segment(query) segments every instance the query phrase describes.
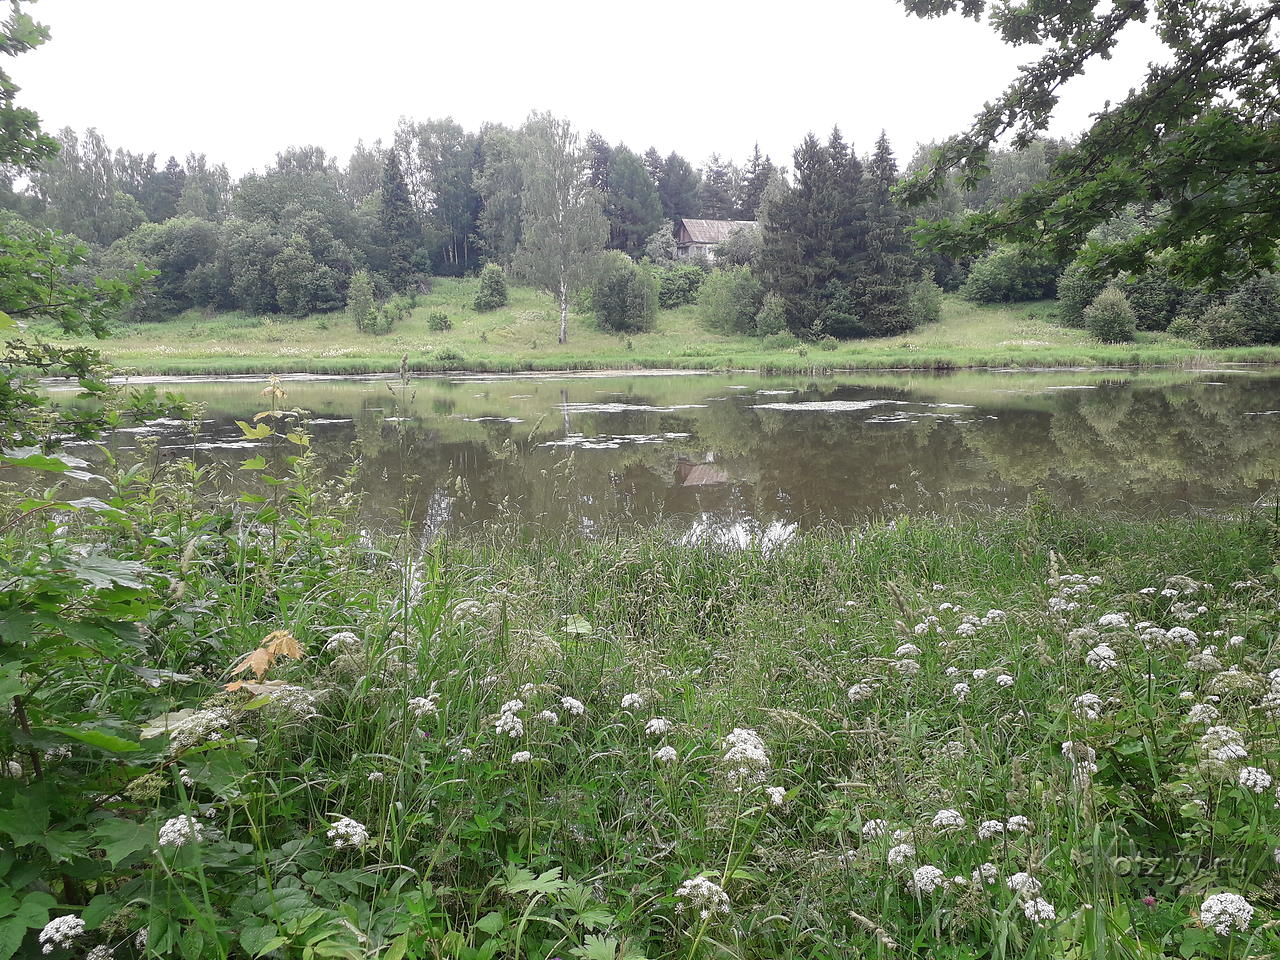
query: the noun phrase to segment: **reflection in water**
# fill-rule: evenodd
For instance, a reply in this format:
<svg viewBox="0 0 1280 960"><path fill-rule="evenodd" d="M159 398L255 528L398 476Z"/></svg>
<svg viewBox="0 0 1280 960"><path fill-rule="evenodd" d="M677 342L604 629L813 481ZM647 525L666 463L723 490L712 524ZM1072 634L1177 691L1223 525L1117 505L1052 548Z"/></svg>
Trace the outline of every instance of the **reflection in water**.
<svg viewBox="0 0 1280 960"><path fill-rule="evenodd" d="M1193 372L1060 371L1035 373L867 374L819 379L705 375L554 375L524 378L420 377L404 388L384 378L291 380L286 403L303 409L317 459L335 477L357 460L370 523L407 519L425 530L450 530L500 520L592 531L616 522L650 524L674 517L700 539L767 545L819 523L853 521L884 512L944 512L1019 503L1038 488L1059 503L1147 513L1244 508L1270 494L1280 458L1280 373L1213 371L1213 377ZM261 480L236 468L260 444L245 440L236 422L257 412L261 379L187 382L174 387L206 410L196 437L183 422L164 420L115 432L109 445L126 461L139 443L156 437L164 455L226 465L219 481L229 490L247 489Z"/></svg>

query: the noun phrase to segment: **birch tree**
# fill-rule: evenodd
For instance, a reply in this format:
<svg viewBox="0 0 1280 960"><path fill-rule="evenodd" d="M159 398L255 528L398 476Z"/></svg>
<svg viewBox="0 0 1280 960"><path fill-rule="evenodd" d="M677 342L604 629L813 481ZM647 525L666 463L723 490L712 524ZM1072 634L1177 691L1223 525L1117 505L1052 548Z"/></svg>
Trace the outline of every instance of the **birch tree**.
<svg viewBox="0 0 1280 960"><path fill-rule="evenodd" d="M547 113L532 114L522 129L522 238L515 260L516 271L528 281L556 298L560 309L559 344L566 344L569 301L573 294L587 284L609 233L600 193L589 184L586 157L570 124Z"/></svg>

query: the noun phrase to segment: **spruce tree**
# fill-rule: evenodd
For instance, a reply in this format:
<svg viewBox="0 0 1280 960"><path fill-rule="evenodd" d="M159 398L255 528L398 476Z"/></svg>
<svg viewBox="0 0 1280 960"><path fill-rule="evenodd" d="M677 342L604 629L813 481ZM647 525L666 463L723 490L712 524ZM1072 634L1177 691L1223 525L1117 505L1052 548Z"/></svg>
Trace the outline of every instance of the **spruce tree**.
<svg viewBox="0 0 1280 960"><path fill-rule="evenodd" d="M659 196L665 217L670 220L685 217L699 216L699 180L696 172L690 163L677 153L673 152L663 162L659 183Z"/></svg>
<svg viewBox="0 0 1280 960"><path fill-rule="evenodd" d="M734 204L732 192L732 180L729 166L715 153L708 160L698 192L698 216L703 219L726 220L734 218Z"/></svg>
<svg viewBox="0 0 1280 960"><path fill-rule="evenodd" d="M897 163L886 135L882 132L869 165L864 183L867 215L867 264L858 298L863 323L873 335L887 335L910 328L910 318L906 308L910 284L918 272L906 231L907 217L894 202L892 192L898 181Z"/></svg>
<svg viewBox="0 0 1280 960"><path fill-rule="evenodd" d="M614 149L608 175L609 187L605 195L605 212L609 220L611 248L621 250L633 257L639 257L648 238L664 226L663 211L657 191L645 170L640 158L624 146Z"/></svg>
<svg viewBox="0 0 1280 960"><path fill-rule="evenodd" d="M738 219L755 220L760 203L767 185L776 173L776 168L768 155L762 156L758 142L753 147L753 153L744 170L741 190L738 202Z"/></svg>
<svg viewBox="0 0 1280 960"><path fill-rule="evenodd" d="M607 196L609 185L609 173L614 153L613 149L598 132L592 131L587 136L584 144L587 166L587 178L589 184Z"/></svg>
<svg viewBox="0 0 1280 960"><path fill-rule="evenodd" d="M396 289L405 289L414 271L413 259L421 238L421 230L397 152L390 150L384 164L379 215L379 224L383 244L386 250L388 278Z"/></svg>

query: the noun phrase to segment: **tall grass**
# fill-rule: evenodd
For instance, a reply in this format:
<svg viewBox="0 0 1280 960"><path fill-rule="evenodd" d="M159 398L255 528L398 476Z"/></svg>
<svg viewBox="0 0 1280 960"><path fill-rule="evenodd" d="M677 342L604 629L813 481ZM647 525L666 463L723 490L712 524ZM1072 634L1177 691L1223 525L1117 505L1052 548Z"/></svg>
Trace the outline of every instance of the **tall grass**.
<svg viewBox="0 0 1280 960"><path fill-rule="evenodd" d="M87 925L73 949L102 945L122 956L246 957L691 958L1274 956L1278 948L1276 791L1252 792L1244 767L1279 775L1274 526L1264 518L1124 522L1045 507L957 520L900 517L742 550L682 543L673 531L613 530L591 539L495 527L456 540L359 536L347 488L316 489L303 459L255 513L196 509L199 473L127 474L110 500L129 522L54 522L5 541L7 562L69 542L98 544L144 566L154 595L139 663L158 686L130 684L120 668L85 657L43 692L94 709L124 735L150 720L155 734L121 760L81 743L50 741L44 777L95 783L81 855L111 865L86 889L52 860L38 882ZM1201 903L1220 891L1243 895L1255 912L1241 928L1221 935L1201 923ZM12 808L35 775L16 749L0 798ZM1205 737L1235 729L1248 757L1215 758Z"/></svg>

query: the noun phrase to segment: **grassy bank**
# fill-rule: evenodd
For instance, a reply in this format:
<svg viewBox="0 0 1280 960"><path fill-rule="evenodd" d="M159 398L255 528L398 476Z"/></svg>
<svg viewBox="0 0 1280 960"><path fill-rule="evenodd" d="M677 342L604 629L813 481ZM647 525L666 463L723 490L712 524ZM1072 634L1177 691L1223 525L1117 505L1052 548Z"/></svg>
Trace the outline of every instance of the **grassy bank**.
<svg viewBox="0 0 1280 960"><path fill-rule="evenodd" d="M27 883L47 912L85 920L74 947L110 946L118 956L488 958L1022 958L1265 957L1280 951L1275 786L1280 771L1273 527L1265 520L1127 523L1036 508L960 521L904 519L806 536L778 549L729 551L681 544L659 531L533 541L514 530L477 531L461 541L361 540L344 490L309 485L304 460L291 482L267 484L251 518L192 509L200 474L135 472L105 497L121 514L13 527L2 548L24 576L3 595L9 608L29 589L44 653L23 676L30 712L74 717L12 742L0 791L0 832L23 848L18 879L10 855L0 869L20 898ZM102 610L143 623L124 651L103 662ZM53 668L48 637L59 631L75 652ZM82 577L59 614L52 583ZM85 566L84 543L115 559Z"/></svg>
<svg viewBox="0 0 1280 960"><path fill-rule="evenodd" d="M558 315L548 298L528 288L513 287L509 306L480 315L471 306L477 281L440 279L412 315L385 336L362 335L343 314L298 319L188 313L167 323L124 326L102 347L113 364L145 374L332 373L394 372L407 354L409 368L419 371L458 370L513 372L526 370L659 368L712 370L741 369L794 373L850 369L1127 365L1138 366L1230 362L1280 362L1280 348L1252 348L1206 351L1159 333L1141 333L1135 344L1103 346L1080 331L1057 326L1053 302L981 307L952 296L945 299L942 321L901 336L841 343L833 351L800 344L770 348L757 338L716 334L701 326L696 305L660 312L655 332L624 338L597 330L590 316L572 316L568 344L557 345ZM442 310L453 324L450 331L430 332L427 315Z"/></svg>

